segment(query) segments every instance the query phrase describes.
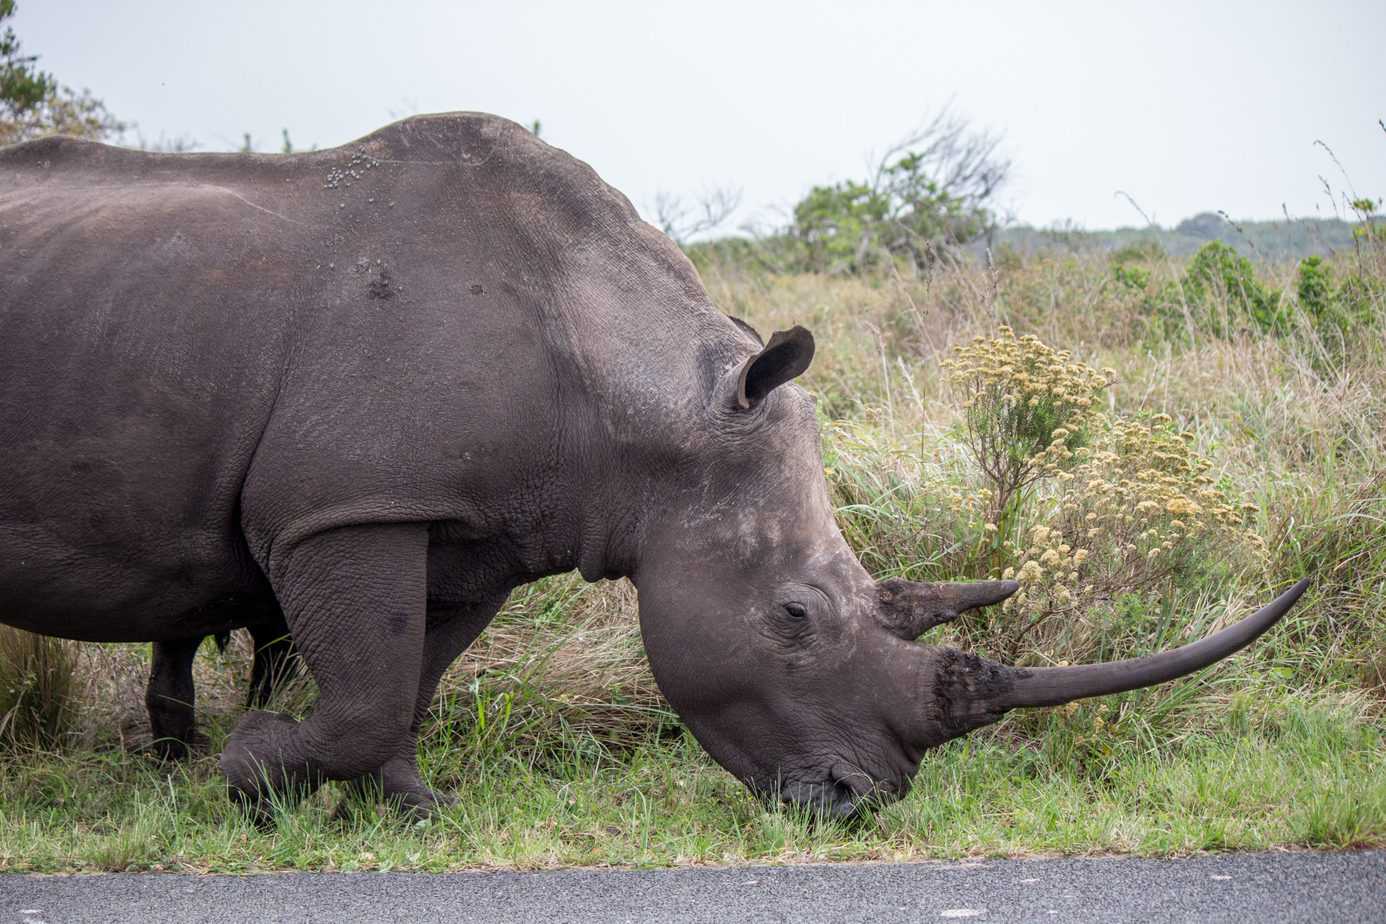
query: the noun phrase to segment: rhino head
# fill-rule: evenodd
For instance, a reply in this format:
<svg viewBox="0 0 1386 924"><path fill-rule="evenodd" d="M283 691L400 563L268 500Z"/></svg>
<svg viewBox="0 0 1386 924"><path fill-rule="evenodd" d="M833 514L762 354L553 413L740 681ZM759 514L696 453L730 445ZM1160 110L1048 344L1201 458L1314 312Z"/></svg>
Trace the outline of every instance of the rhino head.
<svg viewBox="0 0 1386 924"><path fill-rule="evenodd" d="M762 350L713 378L701 442L679 465L636 572L642 635L658 686L708 752L754 792L846 820L905 794L926 750L997 720L1014 707L1045 706L1157 684L1202 668L1247 645L1286 613L1306 587L1302 581L1260 612L1200 642L1144 658L1085 666L1037 669L1006 666L954 649L921 645L919 635L970 610L1000 602L1018 589L1013 581L932 584L895 579L876 582L859 563L836 526L823 471L812 399L789 381L807 368L815 347L808 331L798 327L775 335Z"/></svg>

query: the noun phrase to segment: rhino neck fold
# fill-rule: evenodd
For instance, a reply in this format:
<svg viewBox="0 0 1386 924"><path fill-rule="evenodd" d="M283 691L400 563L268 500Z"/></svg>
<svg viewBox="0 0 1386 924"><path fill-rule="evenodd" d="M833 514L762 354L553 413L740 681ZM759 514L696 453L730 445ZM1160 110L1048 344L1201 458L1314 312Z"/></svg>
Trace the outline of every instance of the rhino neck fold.
<svg viewBox="0 0 1386 924"><path fill-rule="evenodd" d="M555 495L547 506L551 514L543 516L547 550L557 572L576 569L588 582L632 576L635 571L644 536L645 512L653 495L651 473L642 470L641 460L628 458L609 438L609 429L589 405L569 406L562 429L578 438L571 441L550 482Z"/></svg>
<svg viewBox="0 0 1386 924"><path fill-rule="evenodd" d="M584 492L584 500L578 517L577 550L576 560L573 564L585 580L592 582L604 579L632 577L635 571L643 524L638 512L630 504L630 498L625 499L626 507L616 507L619 501L598 485L595 490ZM598 502L597 498L610 499L613 503Z"/></svg>

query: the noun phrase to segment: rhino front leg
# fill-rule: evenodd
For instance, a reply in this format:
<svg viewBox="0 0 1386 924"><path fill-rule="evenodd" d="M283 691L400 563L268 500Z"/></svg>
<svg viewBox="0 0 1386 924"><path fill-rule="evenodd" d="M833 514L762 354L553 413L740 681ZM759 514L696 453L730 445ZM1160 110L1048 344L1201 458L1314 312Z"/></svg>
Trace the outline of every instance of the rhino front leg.
<svg viewBox="0 0 1386 924"><path fill-rule="evenodd" d="M441 678L447 669L491 621L509 594L501 593L474 606L444 608L429 606L424 660L410 731L399 752L376 771L354 780L350 786L352 790L338 807L338 816L348 815L352 798L371 798L378 794L412 812L425 814L452 801L451 797L431 790L422 780L417 761L419 731L427 715Z"/></svg>
<svg viewBox="0 0 1386 924"><path fill-rule="evenodd" d="M195 691L192 668L196 653L203 639L198 637L193 639L154 643L152 662L145 700L153 739L148 748L162 760L183 760L193 740L195 720Z"/></svg>
<svg viewBox="0 0 1386 924"><path fill-rule="evenodd" d="M220 759L232 795L263 822L269 818L271 799L291 800L316 788L325 780L350 780L377 770L398 753L410 732L421 672L426 621L426 526L413 524L341 527L301 540L286 550L276 549L269 566L270 580L286 614L296 648L317 683L320 696L312 714L302 722L265 712L248 712L236 726Z"/></svg>

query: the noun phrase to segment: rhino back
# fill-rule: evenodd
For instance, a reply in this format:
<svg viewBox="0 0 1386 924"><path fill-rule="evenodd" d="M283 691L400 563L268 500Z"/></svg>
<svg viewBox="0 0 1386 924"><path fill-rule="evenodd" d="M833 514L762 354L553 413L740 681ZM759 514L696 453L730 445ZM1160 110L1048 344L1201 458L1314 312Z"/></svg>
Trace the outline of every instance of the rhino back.
<svg viewBox="0 0 1386 924"><path fill-rule="evenodd" d="M517 550L507 580L573 566L573 536L550 534L565 517L610 448L658 441L691 404L707 357L687 349L699 341L729 355L746 344L708 302L688 261L587 167L502 119L464 114L406 120L345 147L301 156L152 155L62 139L0 151L0 425L17 436L0 449L7 475L0 498L0 560L29 563L0 571L0 606L28 605L49 630L82 637L144 637L218 627L190 625L210 595L260 591L275 543L343 522L415 519L445 522L482 542L500 538Z"/></svg>

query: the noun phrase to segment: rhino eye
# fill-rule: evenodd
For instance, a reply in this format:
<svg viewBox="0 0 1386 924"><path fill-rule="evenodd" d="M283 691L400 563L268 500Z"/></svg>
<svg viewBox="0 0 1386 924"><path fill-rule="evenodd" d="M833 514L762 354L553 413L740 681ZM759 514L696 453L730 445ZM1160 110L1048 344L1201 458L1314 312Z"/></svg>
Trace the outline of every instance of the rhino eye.
<svg viewBox="0 0 1386 924"><path fill-rule="evenodd" d="M795 602L784 603L784 609L789 616L795 619L803 619L807 617L807 610L802 604Z"/></svg>

